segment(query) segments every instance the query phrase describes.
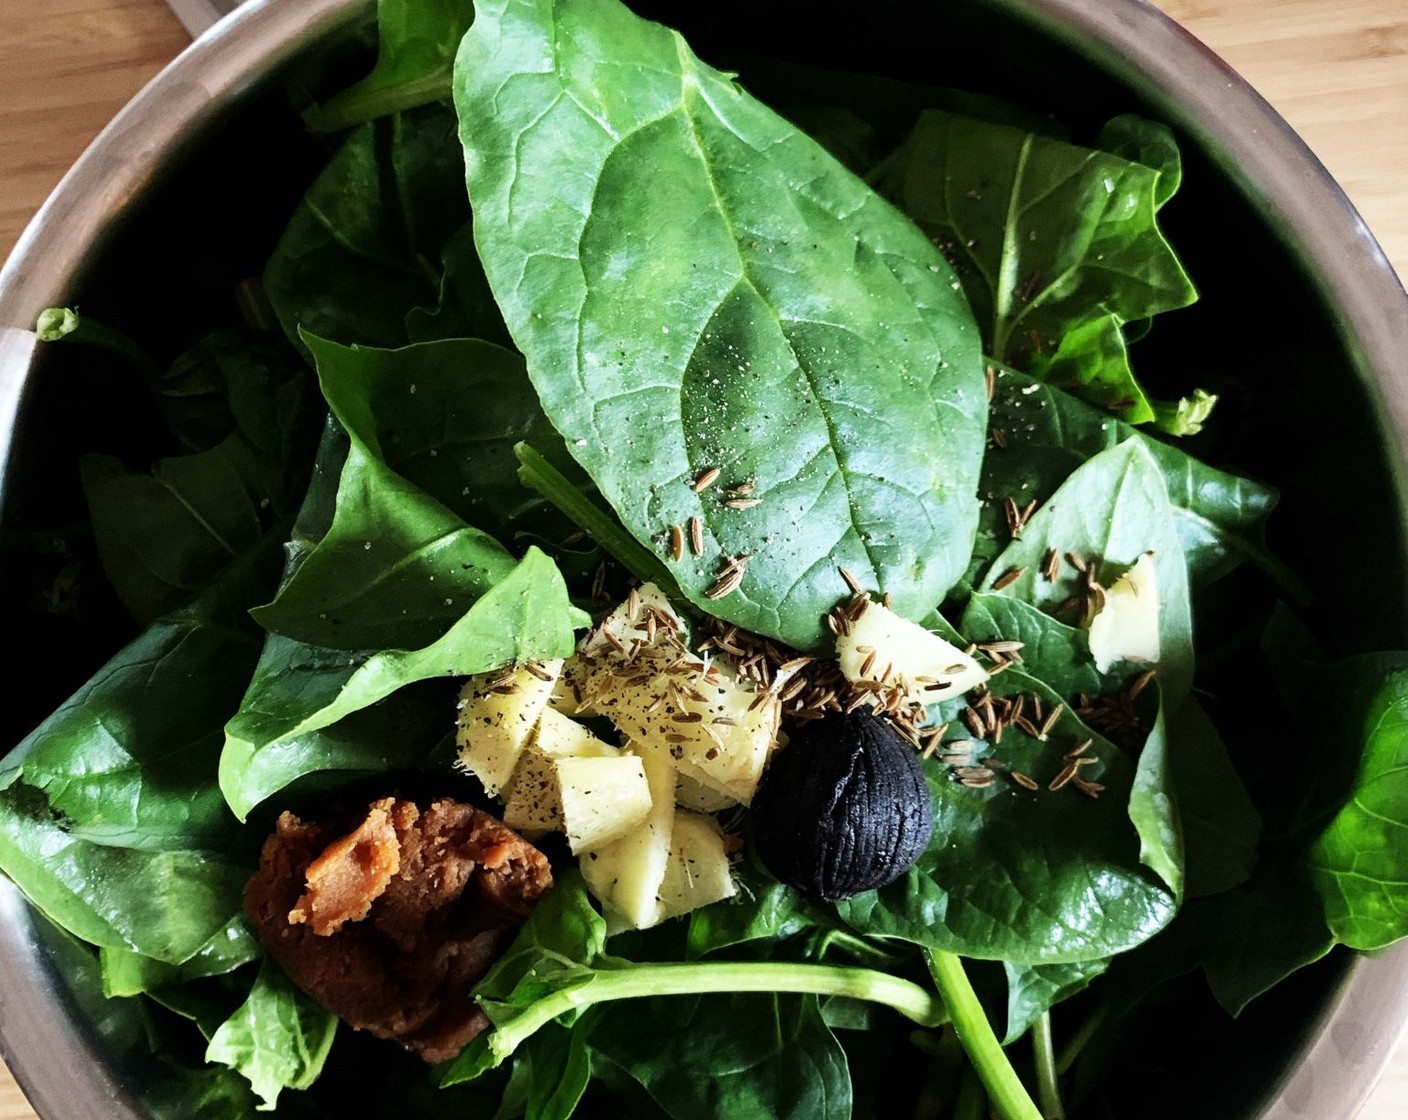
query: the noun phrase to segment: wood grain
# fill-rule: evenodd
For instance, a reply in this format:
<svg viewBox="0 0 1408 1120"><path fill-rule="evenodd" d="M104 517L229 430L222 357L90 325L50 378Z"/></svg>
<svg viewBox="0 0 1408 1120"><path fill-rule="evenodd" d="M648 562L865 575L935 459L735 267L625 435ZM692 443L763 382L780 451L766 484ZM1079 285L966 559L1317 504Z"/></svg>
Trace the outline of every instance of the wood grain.
<svg viewBox="0 0 1408 1120"><path fill-rule="evenodd" d="M1344 186L1402 276L1408 276L1408 6L1401 0L1161 0L1160 6L1231 63L1286 116ZM119 107L186 43L182 28L159 0L0 0L0 257L9 250L28 219L74 159ZM1404 1047L1360 1120L1399 1120L1408 1113L1408 1047ZM0 1064L0 1120L34 1120L20 1093Z"/></svg>

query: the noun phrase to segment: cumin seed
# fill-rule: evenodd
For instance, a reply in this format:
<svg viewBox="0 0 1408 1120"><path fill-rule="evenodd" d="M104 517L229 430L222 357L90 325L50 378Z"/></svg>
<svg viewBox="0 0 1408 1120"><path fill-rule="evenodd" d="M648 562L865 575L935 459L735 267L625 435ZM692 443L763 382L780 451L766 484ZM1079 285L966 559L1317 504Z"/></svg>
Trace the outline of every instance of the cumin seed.
<svg viewBox="0 0 1408 1120"><path fill-rule="evenodd" d="M1147 670L1138 677L1130 687L1127 693L1127 697L1131 701L1135 700L1156 677L1156 670Z"/></svg>
<svg viewBox="0 0 1408 1120"><path fill-rule="evenodd" d="M1016 771L1010 771L1009 776L1015 783L1030 791L1035 791L1039 789L1039 783L1022 772Z"/></svg>
<svg viewBox="0 0 1408 1120"><path fill-rule="evenodd" d="M1078 767L1075 763L1069 763L1052 781L1047 787L1049 791L1054 792L1058 791L1071 781L1076 775Z"/></svg>
<svg viewBox="0 0 1408 1120"><path fill-rule="evenodd" d="M999 591L1011 585L1021 578L1025 571L1025 567L1011 567L995 580L991 586L991 591Z"/></svg>
<svg viewBox="0 0 1408 1120"><path fill-rule="evenodd" d="M684 539L683 532L679 525L670 525L669 530L669 542L670 554L673 561L678 562L683 559L684 547Z"/></svg>
<svg viewBox="0 0 1408 1120"><path fill-rule="evenodd" d="M720 469L716 467L710 467L698 473L691 483L691 487L694 492L699 493L705 490L719 478L721 473Z"/></svg>

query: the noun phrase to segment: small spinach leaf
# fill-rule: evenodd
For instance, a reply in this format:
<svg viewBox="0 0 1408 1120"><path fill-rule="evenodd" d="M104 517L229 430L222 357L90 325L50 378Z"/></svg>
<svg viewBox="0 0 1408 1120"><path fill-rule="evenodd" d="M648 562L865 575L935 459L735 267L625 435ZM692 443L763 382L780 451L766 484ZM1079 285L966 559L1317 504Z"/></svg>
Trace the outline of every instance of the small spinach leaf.
<svg viewBox="0 0 1408 1120"><path fill-rule="evenodd" d="M1193 303L1197 293L1158 227L1155 213L1166 199L1169 177L1143 164L1016 129L928 109L898 153L885 164L876 184L952 256L992 357L1074 390L1085 399L1116 411L1130 423L1149 423L1156 415L1129 366L1121 325Z"/></svg>
<svg viewBox="0 0 1408 1120"><path fill-rule="evenodd" d="M1047 551L1054 548L1058 555L1074 554L1096 565L1099 579L1107 585L1148 551L1153 553L1159 600L1160 680L1172 709L1183 701L1193 676L1192 622L1187 568L1175 527L1175 518L1164 479L1145 442L1133 440L1099 453L1077 468L1025 523L1020 539L1012 541L990 566L980 585L990 591L995 581L1014 570L1021 573L1000 591L1047 610L1056 607L1080 590L1078 572L1066 565L1056 580L1047 581L1042 574Z"/></svg>
<svg viewBox="0 0 1408 1120"><path fill-rule="evenodd" d="M1408 653L1365 655L1334 666L1333 680L1354 682L1350 696L1366 697L1368 702L1346 707L1344 692L1334 707L1342 733L1359 746L1360 760L1351 793L1312 846L1308 858L1316 888L1323 900L1328 927L1339 941L1355 949L1375 950L1408 936L1408 888L1402 871L1408 859L1408 676Z"/></svg>
<svg viewBox="0 0 1408 1120"><path fill-rule="evenodd" d="M1056 1005L1086 988L1092 980L1106 971L1111 963L1107 958L1067 964L1041 965L1022 965L1004 964L1008 984L1007 1029L1002 1044L1010 1045L1022 1037L1040 1017Z"/></svg>
<svg viewBox="0 0 1408 1120"><path fill-rule="evenodd" d="M405 321L411 309L437 303L441 279L436 263L443 245L471 218L462 185L462 161L455 137L455 115L446 107L434 106L374 121L353 131L305 194L265 268L264 289L288 337L298 344L298 328L346 343L394 346L408 342Z"/></svg>
<svg viewBox="0 0 1408 1120"><path fill-rule="evenodd" d="M1024 671L1039 679L1069 703L1080 693L1097 696L1109 691L1120 679L1101 673L1095 667L1085 631L1065 624L1018 599L998 593L975 593L970 599L959 626L965 637L971 642L1022 641L1021 655Z"/></svg>
<svg viewBox="0 0 1408 1120"><path fill-rule="evenodd" d="M1232 763L1223 740L1201 704L1191 698L1167 720L1166 729L1172 783L1177 792L1187 870L1186 895L1191 898L1222 893L1247 880L1256 861L1261 827L1260 817Z"/></svg>
<svg viewBox="0 0 1408 1120"><path fill-rule="evenodd" d="M698 516L704 527L705 555L674 567L686 597L731 622L811 650L825 644L823 617L839 596L837 563L892 595L900 613L919 617L960 577L971 548L986 405L975 328L948 264L922 234L812 141L692 55L678 36L614 3L498 2L481 3L456 65L456 95L479 246L487 274L549 417L632 534L665 557L669 527ZM727 557L749 557L741 588L720 598L707 595ZM722 486L753 482L758 506L725 506ZM689 483L707 469L721 470L720 485L697 493Z"/></svg>
<svg viewBox="0 0 1408 1120"><path fill-rule="evenodd" d="M120 948L106 947L99 949L104 994L109 997L139 995L176 984L225 974L262 956L263 950L241 912L235 916L193 955L178 965L173 965Z"/></svg>
<svg viewBox="0 0 1408 1120"><path fill-rule="evenodd" d="M305 120L312 129L326 133L451 97L451 70L460 41L474 18L473 0L378 0L376 20L379 38L379 54L372 72L349 88L305 112Z"/></svg>
<svg viewBox="0 0 1408 1120"><path fill-rule="evenodd" d="M0 870L15 883L38 910L73 935L96 946L124 949L176 966L198 953L241 908L241 892L249 871L199 851L158 851L103 846L71 835L37 789L16 781L0 794Z"/></svg>
<svg viewBox="0 0 1408 1120"><path fill-rule="evenodd" d="M991 419L993 428L1001 431L1004 446L991 448L984 464L981 492L987 498L977 552L991 558L1003 532L1000 500L1009 494L1021 508L1033 499L1043 503L1086 458L1134 439L1140 440L1158 465L1174 508L1176 526L1194 588L1202 586L1226 574L1244 559L1254 561L1284 585L1299 583L1265 547L1265 522L1279 500L1275 488L1205 465L1174 446L1138 435L1133 427L1094 409L1072 395L1007 367L996 365Z"/></svg>
<svg viewBox="0 0 1408 1120"><path fill-rule="evenodd" d="M183 605L229 563L254 545L277 520L292 514L306 476L305 457L311 450L306 396L310 387L306 370L285 350L228 331L205 339L182 360L205 371L175 379L198 396L188 402L199 418L172 419L173 430L193 444L210 439L197 453L158 460L150 471L129 471L121 461L109 455L87 455L80 462L81 479L104 572L133 617L143 625Z"/></svg>
<svg viewBox="0 0 1408 1120"><path fill-rule="evenodd" d="M606 1008L592 1037L592 1048L640 1083L673 1120L752 1120L761 1115L786 1120L847 1120L851 1115L851 1081L844 1053L822 1016L816 997L750 994L705 996L694 999L659 999ZM657 1040L668 1035L687 1040L683 1046L662 1048ZM742 1029L747 1023L766 1023L766 1029Z"/></svg>
<svg viewBox="0 0 1408 1120"><path fill-rule="evenodd" d="M533 547L511 571L468 608L439 638L420 648L349 652L308 645L271 634L240 709L226 726L226 741L220 764L220 784L229 805L243 819L253 805L273 791L260 774L272 774L285 783L311 767L343 769L386 768L383 759L394 743L369 744L373 758L360 749L350 758L337 748L337 734L308 741L310 733L323 731L419 680L484 672L509 663L567 657L574 648L573 626L584 625L584 616L572 606L559 571L545 555Z"/></svg>
<svg viewBox="0 0 1408 1120"><path fill-rule="evenodd" d="M1140 861L1155 871L1172 890L1176 901L1182 902L1184 886L1184 839L1162 703L1153 725L1140 752L1129 800L1129 814L1140 836Z"/></svg>
<svg viewBox="0 0 1408 1120"><path fill-rule="evenodd" d="M206 1060L230 1066L246 1078L267 1109L274 1108L282 1089L306 1089L318 1078L333 1041L338 1019L294 985L276 964L266 960L245 1003L217 1030L207 1049Z"/></svg>

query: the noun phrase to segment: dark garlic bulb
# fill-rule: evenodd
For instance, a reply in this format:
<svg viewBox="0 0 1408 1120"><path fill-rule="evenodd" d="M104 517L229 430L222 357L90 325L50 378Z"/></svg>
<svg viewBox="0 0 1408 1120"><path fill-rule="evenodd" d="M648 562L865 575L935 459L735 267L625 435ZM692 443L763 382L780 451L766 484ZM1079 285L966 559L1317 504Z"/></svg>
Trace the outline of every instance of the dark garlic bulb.
<svg viewBox="0 0 1408 1120"><path fill-rule="evenodd" d="M915 747L889 723L862 709L849 714L835 714L803 725L773 757L752 802L750 815L758 857L776 878L804 893L831 901L887 885L913 866L927 846L934 826L929 793Z"/></svg>

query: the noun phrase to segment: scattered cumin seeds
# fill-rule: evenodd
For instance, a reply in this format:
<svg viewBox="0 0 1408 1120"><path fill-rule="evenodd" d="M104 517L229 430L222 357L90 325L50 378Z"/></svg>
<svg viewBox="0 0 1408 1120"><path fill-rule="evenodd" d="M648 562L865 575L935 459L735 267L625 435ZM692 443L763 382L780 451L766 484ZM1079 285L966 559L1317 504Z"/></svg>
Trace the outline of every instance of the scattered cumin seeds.
<svg viewBox="0 0 1408 1120"><path fill-rule="evenodd" d="M991 590L995 591L999 591L1009 586L1014 583L1022 576L1025 571L1025 567L1012 567L1007 570L992 583Z"/></svg>
<svg viewBox="0 0 1408 1120"><path fill-rule="evenodd" d="M721 472L719 468L711 467L700 472L692 481L691 488L697 493L704 491L720 477Z"/></svg>
<svg viewBox="0 0 1408 1120"><path fill-rule="evenodd" d="M683 559L684 549L684 536L680 525L671 525L669 529L669 540L670 554L673 561L678 562Z"/></svg>
<svg viewBox="0 0 1408 1120"><path fill-rule="evenodd" d="M688 528L691 551L696 556L702 556L704 551L703 527L700 519L696 516L689 519Z"/></svg>
<svg viewBox="0 0 1408 1120"><path fill-rule="evenodd" d="M1074 568L1079 572L1083 574L1087 573L1088 569L1087 563L1078 556L1070 551L1065 554L1065 560Z"/></svg>
<svg viewBox="0 0 1408 1120"><path fill-rule="evenodd" d="M1006 448L1007 444L1007 436L1005 431L1001 428L993 427L990 431L992 442L1000 449Z"/></svg>
<svg viewBox="0 0 1408 1120"><path fill-rule="evenodd" d="M1057 549L1053 547L1048 549L1044 555L1042 563L1042 574L1047 583L1053 582L1058 578L1061 566L1061 556Z"/></svg>
<svg viewBox="0 0 1408 1120"><path fill-rule="evenodd" d="M756 489L754 481L748 480L728 488L729 495L733 497L746 497L752 494Z"/></svg>
<svg viewBox="0 0 1408 1120"><path fill-rule="evenodd" d="M725 507L734 510L744 510L752 508L762 504L762 498L731 498L724 502Z"/></svg>
<svg viewBox="0 0 1408 1120"><path fill-rule="evenodd" d="M851 590L856 595L860 595L865 592L854 575L845 566L838 566L838 572Z"/></svg>
<svg viewBox="0 0 1408 1120"><path fill-rule="evenodd" d="M544 682L550 682L555 678L537 663L529 661L523 664L524 670L537 679Z"/></svg>
<svg viewBox="0 0 1408 1120"><path fill-rule="evenodd" d="M1015 783L1030 791L1035 791L1039 789L1039 783L1024 773L1017 771L1010 771L1009 776Z"/></svg>
<svg viewBox="0 0 1408 1120"><path fill-rule="evenodd" d="M987 642L978 643L978 649L989 654L1005 654L1017 652L1024 648L1025 642L1014 640L995 640Z"/></svg>
<svg viewBox="0 0 1408 1120"><path fill-rule="evenodd" d="M985 377L986 395L989 402L993 399L995 393L996 379L996 371L993 366L989 365L985 369Z"/></svg>
<svg viewBox="0 0 1408 1120"><path fill-rule="evenodd" d="M1087 739L1081 742L1064 756L1067 759L1075 759L1080 757L1086 753L1093 744L1093 739Z"/></svg>
<svg viewBox="0 0 1408 1120"><path fill-rule="evenodd" d="M1098 799L1099 795L1105 788L1103 784L1083 780L1078 777L1073 777L1073 783L1079 791L1093 799Z"/></svg>

